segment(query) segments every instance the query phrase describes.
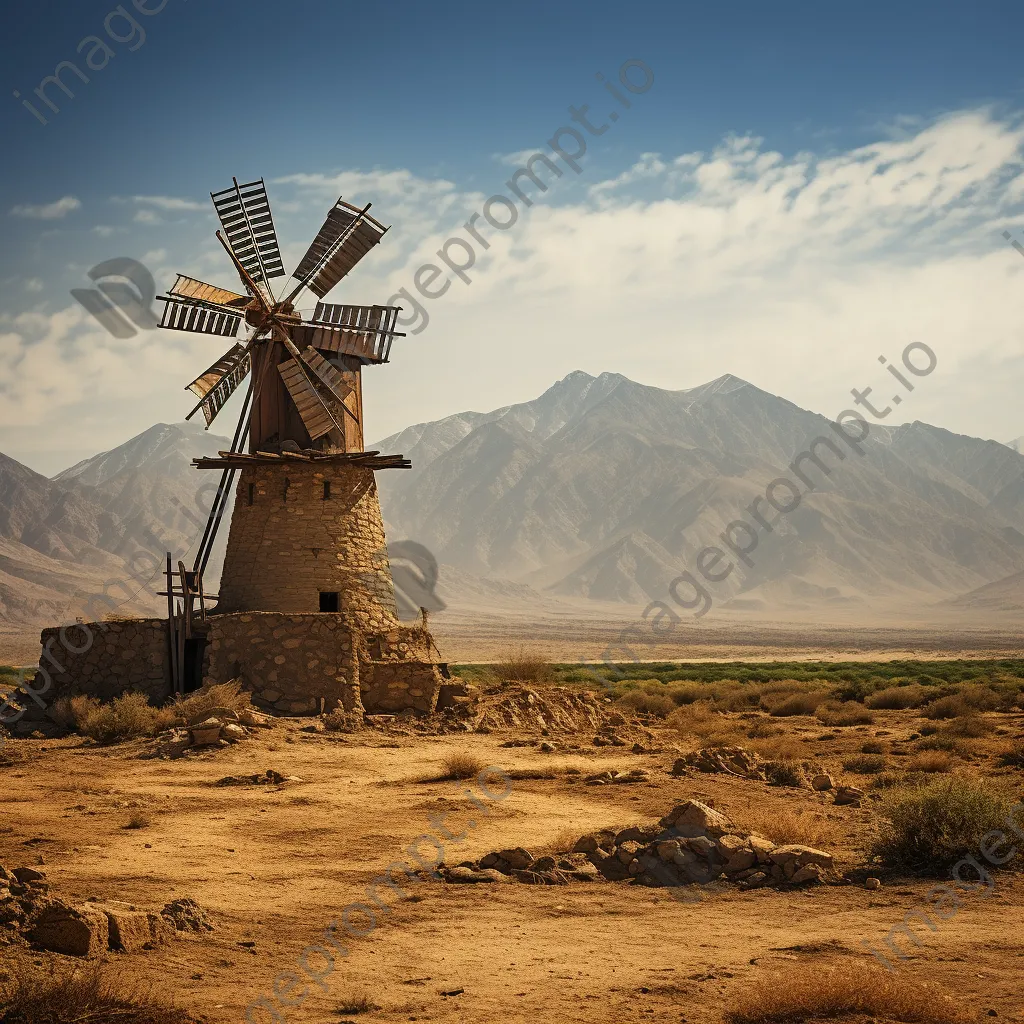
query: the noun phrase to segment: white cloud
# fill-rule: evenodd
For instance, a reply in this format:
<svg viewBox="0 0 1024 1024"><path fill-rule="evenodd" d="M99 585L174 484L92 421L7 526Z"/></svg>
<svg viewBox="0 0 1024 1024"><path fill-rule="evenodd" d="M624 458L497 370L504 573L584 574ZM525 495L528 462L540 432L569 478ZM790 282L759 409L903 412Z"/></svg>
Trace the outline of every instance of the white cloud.
<svg viewBox="0 0 1024 1024"><path fill-rule="evenodd" d="M25 290L31 293L39 293L43 291L44 287L44 282L38 278L34 277L25 280L23 286Z"/></svg>
<svg viewBox="0 0 1024 1024"><path fill-rule="evenodd" d="M160 216L152 210L148 209L141 209L135 212L133 219L134 222L151 226L163 224L164 222Z"/></svg>
<svg viewBox="0 0 1024 1024"><path fill-rule="evenodd" d="M97 225L92 228L92 231L101 237L109 237L114 234L116 229L114 227L106 225Z"/></svg>
<svg viewBox="0 0 1024 1024"><path fill-rule="evenodd" d="M152 206L165 211L198 211L207 209L207 205L196 201L182 198L154 195L136 195L131 198L134 203L146 206Z"/></svg>
<svg viewBox="0 0 1024 1024"><path fill-rule="evenodd" d="M40 205L23 204L14 206L10 211L11 215L24 218L48 220L60 219L68 214L81 208L81 202L78 198L69 195L48 204Z"/></svg>
<svg viewBox="0 0 1024 1024"><path fill-rule="evenodd" d="M533 396L572 369L613 370L666 389L691 387L730 372L809 408L834 414L851 404L850 388L896 386L876 361L880 353L895 361L909 341L925 341L939 356L939 368L902 403L898 415L1002 440L1024 433L1017 395L1024 386L1020 352L1024 301L1024 262L1002 237L1003 229L1024 223L1024 129L1020 121L973 110L923 125L906 124L869 145L827 155L777 153L756 137L729 137L709 153L643 154L621 173L570 199L543 192L509 231L483 228L491 249L478 252L469 287L455 278L443 298L420 301L432 319L426 332L395 341L391 364L364 374L368 439L457 410L494 408ZM0 450L27 424L59 445L87 418L98 451L161 419L172 422L185 412L179 388L167 385L170 374L183 385L218 355L206 337L154 330L123 343L110 338L84 311L76 308L40 318L2 321L4 350L15 356L0 366ZM339 193L354 204L374 200L373 214L394 228L328 301L385 302L452 235L468 237L461 226L487 196L400 169L294 174L273 183L271 194L286 249L297 258ZM203 234L183 270L237 288L221 249Z"/></svg>

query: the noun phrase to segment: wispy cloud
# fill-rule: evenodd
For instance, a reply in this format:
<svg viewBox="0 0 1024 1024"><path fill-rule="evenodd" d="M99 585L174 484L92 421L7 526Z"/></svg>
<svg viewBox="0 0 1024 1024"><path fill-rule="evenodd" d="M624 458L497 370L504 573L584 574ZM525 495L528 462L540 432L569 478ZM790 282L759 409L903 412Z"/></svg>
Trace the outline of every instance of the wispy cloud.
<svg viewBox="0 0 1024 1024"><path fill-rule="evenodd" d="M53 220L62 218L68 214L81 208L81 201L76 197L68 195L51 203L39 205L25 204L16 205L10 210L10 214L14 216L31 219Z"/></svg>
<svg viewBox="0 0 1024 1024"><path fill-rule="evenodd" d="M132 197L132 202L171 212L178 211L199 211L207 209L207 204L192 200L176 197L153 195L137 195Z"/></svg>

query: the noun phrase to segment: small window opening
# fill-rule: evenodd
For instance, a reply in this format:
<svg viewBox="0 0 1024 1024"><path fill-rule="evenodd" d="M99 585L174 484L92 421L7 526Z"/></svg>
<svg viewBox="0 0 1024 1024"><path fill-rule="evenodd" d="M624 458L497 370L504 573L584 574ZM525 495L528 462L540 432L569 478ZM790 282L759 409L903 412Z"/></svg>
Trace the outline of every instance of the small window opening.
<svg viewBox="0 0 1024 1024"><path fill-rule="evenodd" d="M320 592L319 597L319 608L320 612L329 612L336 613L340 611L340 592Z"/></svg>
<svg viewBox="0 0 1024 1024"><path fill-rule="evenodd" d="M329 500L331 496L331 486L330 481L323 481L323 500Z"/></svg>
<svg viewBox="0 0 1024 1024"><path fill-rule="evenodd" d="M254 503L255 487L253 483L249 483L247 491L247 504L251 507Z"/></svg>

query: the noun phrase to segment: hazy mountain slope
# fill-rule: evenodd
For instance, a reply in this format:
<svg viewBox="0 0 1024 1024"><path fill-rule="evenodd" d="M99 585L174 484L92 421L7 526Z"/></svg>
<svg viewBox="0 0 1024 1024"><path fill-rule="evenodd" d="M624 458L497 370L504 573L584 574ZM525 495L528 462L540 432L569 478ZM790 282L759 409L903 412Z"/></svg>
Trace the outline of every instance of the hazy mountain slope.
<svg viewBox="0 0 1024 1024"><path fill-rule="evenodd" d="M393 535L413 537L432 548L440 559L469 572L521 580L561 595L632 601L663 595L668 581L693 565L698 550L716 540L728 522L751 514L743 511L760 496L760 510L774 516L763 500L765 486L782 475L796 479L787 466L818 435L831 438L844 459L822 448L831 476L805 465L817 487L769 533L760 531L754 563L715 587L716 600L763 590L845 599L900 593L945 594L966 590L1024 566L1024 515L1008 499L1024 473L1024 458L1007 446L958 435L924 424L875 424L860 456L838 439L825 419L729 375L688 391L672 392L640 385L614 373L594 378L576 371L532 401L470 418L452 418L416 427L422 454L410 473L380 474L382 505ZM401 452L400 434L372 446Z"/></svg>
<svg viewBox="0 0 1024 1024"><path fill-rule="evenodd" d="M188 427L158 424L110 452L94 456L50 480L0 454L0 618L8 622L42 624L83 610L89 596L95 597L94 610L104 608L100 595L127 611L160 611L164 603L157 595L166 550L187 561L202 532L219 473L202 474L190 466L193 455L210 454L229 445L229 440ZM216 582L227 532L223 530L207 578Z"/></svg>

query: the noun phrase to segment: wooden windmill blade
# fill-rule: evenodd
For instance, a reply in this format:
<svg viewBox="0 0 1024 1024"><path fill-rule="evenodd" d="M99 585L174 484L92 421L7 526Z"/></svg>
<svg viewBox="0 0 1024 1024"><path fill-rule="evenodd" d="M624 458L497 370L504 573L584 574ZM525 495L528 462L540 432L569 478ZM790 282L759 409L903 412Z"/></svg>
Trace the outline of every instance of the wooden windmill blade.
<svg viewBox="0 0 1024 1024"><path fill-rule="evenodd" d="M294 357L278 365L278 371L286 388L311 439L315 441L334 430L342 429L325 401L318 393L313 381L318 379L311 370L305 368L302 359Z"/></svg>
<svg viewBox="0 0 1024 1024"><path fill-rule="evenodd" d="M246 271L255 281L264 283L274 278L286 276L272 214L263 178L253 182L241 184L234 178L232 187L210 195L231 248Z"/></svg>
<svg viewBox="0 0 1024 1024"><path fill-rule="evenodd" d="M162 328L229 337L236 337L244 315L238 309L192 299L180 299L169 295L157 297L165 304L162 318L158 326Z"/></svg>
<svg viewBox="0 0 1024 1024"><path fill-rule="evenodd" d="M251 370L251 350L243 345L236 345L211 367L191 384L187 387L202 399L185 418L190 419L198 410L203 412L207 429L238 387L244 380Z"/></svg>
<svg viewBox="0 0 1024 1024"><path fill-rule="evenodd" d="M239 342L221 356L217 361L191 383L186 386L186 390L190 390L200 398L205 397L227 373L236 367L241 359L247 352L246 346Z"/></svg>
<svg viewBox="0 0 1024 1024"><path fill-rule="evenodd" d="M348 383L336 367L321 355L312 347L307 347L302 353L302 360L313 371L324 386L328 388L336 400L342 404L355 388Z"/></svg>
<svg viewBox="0 0 1024 1024"><path fill-rule="evenodd" d="M216 305L244 308L251 301L249 297L201 281L178 273L175 285L167 292L170 296L183 299L193 299Z"/></svg>
<svg viewBox="0 0 1024 1024"><path fill-rule="evenodd" d="M295 343L311 346L322 352L353 356L365 362L380 363L387 361L392 339L403 334L395 330L399 307L345 305L318 303L312 319L293 329Z"/></svg>
<svg viewBox="0 0 1024 1024"><path fill-rule="evenodd" d="M362 210L338 199L293 275L321 298L325 295L377 244L388 229Z"/></svg>

